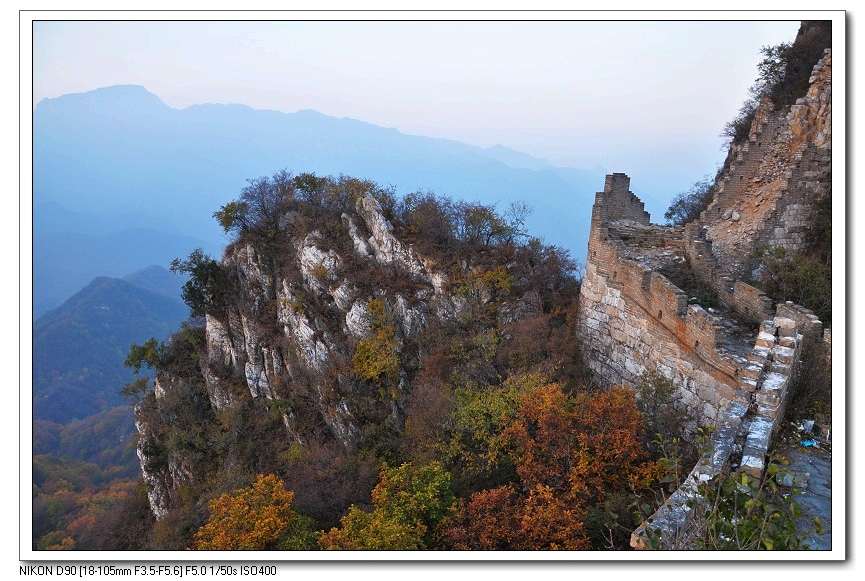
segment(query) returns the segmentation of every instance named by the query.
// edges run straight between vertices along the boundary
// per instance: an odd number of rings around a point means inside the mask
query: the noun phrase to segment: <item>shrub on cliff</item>
[[[687,405],[682,401],[679,391],[673,381],[654,371],[642,373],[633,387],[636,395],[636,404],[643,416],[644,425],[643,440],[646,447],[652,454],[653,461],[674,456],[674,461],[682,466],[673,466],[674,469],[691,466],[697,461],[700,451],[690,433],[699,423],[699,411]]]
[[[373,511],[367,512],[353,505],[341,520],[341,528],[333,528],[319,538],[319,546],[326,550],[417,550],[433,548],[433,534],[438,523],[451,513],[455,498],[450,484],[451,476],[437,461],[421,466],[405,463],[395,469],[384,466],[380,474],[380,480],[372,492]]]
[[[243,189],[239,199],[226,204],[213,214],[226,233],[254,232],[262,236],[271,236],[279,230],[281,216],[296,197],[296,181],[286,170],[274,173],[272,177],[263,177],[248,181],[248,185]],[[308,182],[304,181],[305,186],[312,187]]]
[[[182,291],[182,297],[184,301],[190,308],[192,317],[202,317],[206,314],[221,314],[226,306],[226,301],[230,288],[228,273],[223,269],[221,264],[198,248],[192,251],[186,260],[174,259],[171,264],[170,271],[174,273],[187,274],[191,277],[184,285]]]
[[[210,520],[197,531],[194,537],[194,548],[200,550],[260,550],[284,548],[297,549],[310,549],[314,547],[314,539],[307,519],[296,513],[291,507],[294,494],[285,490],[282,480],[273,475],[259,475],[253,485],[210,501]]]
[[[749,96],[742,106],[736,117],[725,125],[721,135],[726,140],[724,148],[733,143],[739,143],[748,137],[758,104],[764,99],[769,99],[776,110],[781,110],[795,103],[798,98],[804,97],[808,90],[810,76],[813,68],[823,55],[824,49],[831,48],[832,41],[830,21],[804,21],[794,42],[761,47],[763,58],[758,65],[758,77],[749,89]]]
[[[790,301],[810,309],[827,327],[831,325],[832,309],[832,275],[831,262],[827,263],[819,254],[789,254],[781,247],[760,249],[756,255],[760,265],[757,285],[777,302]]]
[[[383,302],[378,299],[368,300],[367,307],[368,319],[370,327],[371,335],[359,341],[357,345],[352,359],[353,371],[361,379],[375,384],[382,388],[393,387],[398,379],[399,369],[399,358],[394,326],[392,317],[387,311]]]
[[[774,81],[766,88],[766,92],[778,109],[794,104],[797,99],[805,95],[809,87],[809,81],[813,68],[822,57],[825,49],[832,46],[831,21],[804,21],[792,45],[786,45],[782,51],[763,51],[766,58],[763,62],[769,61],[767,70],[772,74],[768,77]],[[777,62],[778,66],[773,66],[773,60]],[[761,74],[764,66],[761,62]]]
[[[664,216],[668,223],[674,225],[683,225],[697,219],[712,201],[714,180],[707,175],[700,180],[694,183],[689,190],[676,195]]]

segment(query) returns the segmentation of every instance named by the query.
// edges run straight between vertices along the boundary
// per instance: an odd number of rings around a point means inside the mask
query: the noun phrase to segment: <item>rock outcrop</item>
[[[175,451],[166,452],[166,441],[185,429],[167,400],[200,390],[206,400],[199,403],[215,418],[252,399],[263,403],[258,413],[280,413],[286,441],[305,444],[311,435],[337,442],[347,449],[362,443],[364,429],[373,424],[399,423],[402,412],[398,402],[418,357],[418,338],[432,321],[444,328],[457,322],[467,303],[466,294],[452,290],[451,276],[398,238],[376,198],[364,196],[335,220],[343,225],[336,243],[333,235],[314,227],[294,238],[291,222],[300,218],[289,214],[281,218],[282,245],[277,255],[265,256],[250,239],[242,237],[226,249],[221,265],[232,279],[232,297],[220,312],[206,314],[196,370],[157,369],[157,391],[138,406],[139,454],[153,512],[160,519],[168,513],[182,487],[211,465],[206,458],[197,461]],[[393,386],[376,386],[359,380],[353,366],[353,355],[360,342],[373,340],[378,322],[370,311],[371,300],[380,305],[393,336],[395,353],[400,365]],[[495,303],[499,321],[511,321],[538,313],[541,307],[537,292],[526,292],[524,296]],[[477,301],[488,304],[493,298],[484,294]],[[472,267],[467,264],[463,275],[471,276]]]

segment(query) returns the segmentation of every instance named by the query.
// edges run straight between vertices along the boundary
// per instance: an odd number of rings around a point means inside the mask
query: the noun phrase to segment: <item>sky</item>
[[[292,112],[310,108],[330,116],[354,118],[409,134],[448,138],[483,147],[500,144],[562,166],[630,172],[670,172],[690,183],[715,170],[723,159],[721,129],[736,114],[756,76],[761,47],[794,40],[802,13],[772,12],[773,21],[582,21],[578,20],[520,21],[218,21],[203,19],[196,21],[115,21],[110,14],[96,21],[69,21],[89,13],[71,13],[33,22],[32,101],[119,84],[140,84],[171,107],[181,109],[198,103],[241,103],[254,108]],[[506,13],[491,16],[513,18],[520,14]]]

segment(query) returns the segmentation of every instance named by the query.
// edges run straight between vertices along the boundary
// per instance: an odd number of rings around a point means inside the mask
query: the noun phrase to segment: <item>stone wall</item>
[[[640,200],[629,190],[629,176],[618,173],[607,176],[604,191],[595,195],[586,268],[581,290],[579,324],[588,365],[604,380],[612,384],[633,385],[644,371],[656,371],[675,382],[683,401],[701,410],[703,420],[716,426],[711,448],[674,495],[651,519],[651,524],[635,531],[630,542],[634,548],[681,549],[702,484],[728,469],[762,477],[769,447],[783,418],[805,338],[816,337],[831,349],[831,333],[813,313],[793,303],[775,304],[758,289],[746,283],[755,253],[763,247],[781,247],[792,253],[805,250],[818,228],[818,203],[831,193],[831,49],[827,49],[813,70],[808,93],[787,111],[775,111],[769,100],[759,104],[747,141],[732,146],[726,165],[713,186],[713,200],[697,221],[678,229],[653,225]],[[687,265],[717,293],[720,310],[693,304],[684,292],[656,271],[675,262]]]
[[[712,242],[705,239],[703,224],[696,223],[680,228],[652,225],[639,200],[628,189],[631,181],[625,174],[614,174],[606,179],[605,190],[596,194],[585,273],[581,289],[579,323],[587,364],[609,384],[633,385],[645,371],[655,371],[675,382],[682,402],[700,411],[703,422],[716,427],[711,448],[681,487],[652,518],[650,528],[642,527],[633,533],[631,545],[636,548],[677,548],[691,521],[692,503],[699,500],[699,484],[730,468],[758,477],[764,472],[767,452],[782,420],[805,336],[820,336],[823,324],[810,311],[792,303],[774,304],[763,292],[734,278],[712,251]],[[723,310],[707,308],[692,303],[684,292],[657,271],[665,265],[686,262],[717,291]],[[744,337],[731,334],[742,329],[751,329]]]
[[[735,280],[734,275],[723,267],[714,253],[712,242],[705,239],[707,229],[699,222],[693,222],[684,227],[686,241],[684,246],[686,258],[691,266],[716,292],[720,303],[743,319],[755,324],[772,317],[774,312],[771,299],[758,289],[744,282]]]
[[[763,323],[751,354],[747,377],[742,377],[742,382],[754,394],[750,402],[736,401],[726,407],[718,417],[710,446],[682,484],[658,510],[632,533],[631,546],[636,549],[660,549],[665,550],[688,549],[693,530],[693,517],[699,512],[703,498],[701,488],[714,477],[731,470],[758,478],[764,474],[768,450],[783,418],[790,387],[796,373],[803,337],[797,330],[795,321],[779,316]]]
[[[604,191],[597,194],[593,215],[586,269],[581,288],[580,326],[588,364],[605,381],[612,384],[631,385],[646,371],[657,371],[676,383],[685,402],[699,409],[705,421],[714,422],[722,409],[746,396],[741,394],[738,377],[747,363],[746,357],[722,348],[724,330],[719,317],[696,304],[689,304],[686,294],[656,270],[663,262],[685,260],[684,229],[656,226],[634,227],[635,216],[648,223],[648,214],[640,215],[634,209],[642,210],[642,205],[628,189],[630,179],[622,173],[607,177]]]

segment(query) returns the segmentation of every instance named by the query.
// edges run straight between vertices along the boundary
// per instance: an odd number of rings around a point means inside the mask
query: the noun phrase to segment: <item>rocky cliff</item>
[[[204,309],[203,325],[186,325],[160,353],[154,388],[136,408],[140,438],[138,450],[153,512],[161,519],[184,500],[184,493],[216,474],[212,481],[228,480],[239,472],[290,472],[292,454],[326,449],[334,473],[333,458],[386,457],[406,424],[406,407],[427,405],[413,402],[412,384],[425,367],[421,359],[443,346],[443,338],[463,337],[465,344],[448,351],[447,356],[465,363],[468,374],[496,375],[495,369],[474,354],[486,341],[503,342],[499,329],[544,312],[544,298],[566,286],[576,288],[567,259],[551,268],[549,259],[561,259],[560,251],[537,243],[516,243],[521,233],[486,207],[469,204],[454,212],[454,203],[422,196],[418,202],[402,202],[401,228],[395,228],[388,216],[396,216],[395,200],[366,182],[304,177],[316,180],[317,192],[339,197],[339,202],[295,200],[277,211],[268,234],[245,219],[236,224],[237,239],[227,248],[219,267],[230,289]],[[443,219],[448,228],[431,226],[436,216]],[[447,244],[437,244],[429,232],[447,238]],[[342,465],[343,478],[351,478],[351,470]],[[302,485],[294,485],[303,503]],[[446,378],[454,369],[439,372]],[[319,487],[328,485],[324,476]]]

